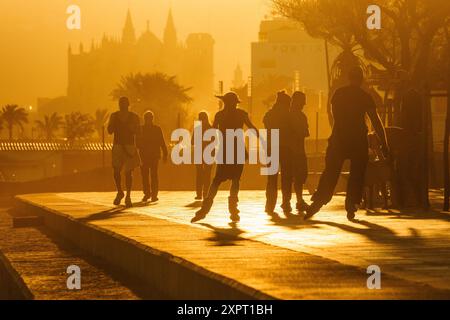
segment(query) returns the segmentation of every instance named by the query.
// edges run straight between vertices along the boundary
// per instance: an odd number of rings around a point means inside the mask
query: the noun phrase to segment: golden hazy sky
[[[227,88],[232,78],[234,69],[239,62],[242,66],[245,77],[250,71],[250,43],[258,38],[259,23],[270,11],[270,0],[0,0],[0,17],[1,21],[0,36],[2,43],[0,47],[0,104],[13,103],[24,105],[36,105],[36,97],[55,97],[65,94],[67,82],[67,49],[69,42],[78,49],[79,42],[83,40],[85,48],[90,48],[92,39],[100,41],[103,33],[119,36],[124,23],[127,8],[131,9],[137,34],[141,34],[145,30],[148,19],[152,31],[161,39],[168,11],[171,6],[179,38],[184,40],[187,34],[194,32],[209,32],[215,39],[215,62],[216,80],[224,79]],[[71,31],[66,29],[66,9],[71,4],[80,5],[82,17],[82,27],[80,31]]]

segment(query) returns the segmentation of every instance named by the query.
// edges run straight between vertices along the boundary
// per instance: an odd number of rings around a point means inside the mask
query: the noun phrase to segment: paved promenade
[[[189,222],[199,204],[193,201],[193,192],[162,192],[158,203],[146,205],[139,203],[141,194],[134,193],[136,206],[130,209],[114,208],[111,204],[114,193],[78,193],[31,195],[22,198],[45,207],[65,213],[80,221],[100,227],[187,260],[210,271],[241,283],[271,297],[286,299],[319,298],[331,299],[404,298],[450,298],[450,216],[442,213],[386,212],[360,213],[356,222],[347,222],[343,208],[343,197],[338,197],[311,221],[305,222],[300,218],[286,219],[282,214],[277,218],[268,217],[264,212],[264,193],[260,191],[243,191],[240,195],[241,222],[230,226],[227,211],[227,193],[220,192],[210,215],[202,222],[195,224]],[[378,265],[382,272],[382,290],[367,290],[365,269],[371,265]]]

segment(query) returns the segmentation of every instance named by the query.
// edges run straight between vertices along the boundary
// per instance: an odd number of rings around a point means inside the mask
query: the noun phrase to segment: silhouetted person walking
[[[204,163],[200,164],[196,164],[196,200],[201,200],[207,197],[211,181],[211,177],[212,165]],[[208,114],[205,112],[200,112],[198,116],[198,121],[202,122],[202,138],[206,130],[212,129],[212,127],[209,121]],[[204,149],[209,143],[202,140],[202,155],[204,150]],[[192,139],[192,145],[196,148],[194,139]]]
[[[227,129],[234,130],[243,128],[244,124],[248,127],[257,131],[256,127],[252,124],[246,111],[236,108],[240,101],[237,95],[233,92],[229,92],[223,96],[218,96],[224,103],[224,109],[217,113],[214,120],[213,127],[219,130],[222,134],[224,138],[221,145],[223,158],[223,164],[218,164],[215,176],[212,183],[207,197],[203,200],[202,207],[191,221],[193,223],[204,219],[209,212],[212,206],[215,197],[221,184],[227,180],[231,180],[230,194],[228,204],[231,219],[234,223],[240,220],[238,206],[238,196],[240,185],[240,180],[243,170],[244,164],[238,164],[237,157],[238,150],[237,149],[237,138],[235,138],[234,162],[231,164],[226,163],[227,146],[226,145],[226,133]]]
[[[125,203],[128,208],[132,206],[131,196],[132,180],[132,171],[141,164],[137,148],[136,147],[136,137],[139,133],[140,126],[138,115],[130,111],[129,110],[129,101],[127,97],[121,97],[119,100],[119,106],[120,110],[112,114],[109,121],[108,128],[109,134],[114,134],[114,137],[112,153],[112,165],[114,169],[114,178],[117,190],[117,195],[114,201],[114,205],[120,205],[121,201],[125,197],[121,184],[121,174],[122,170],[125,170],[126,185],[126,193]]]
[[[367,114],[382,144],[383,153],[388,156],[388,148],[384,128],[377,113],[375,104],[371,96],[361,88],[364,79],[362,70],[357,67],[352,69],[349,75],[350,85],[337,90],[332,99],[332,112],[334,119],[334,124],[327,151],[325,162],[326,167],[321,177],[317,191],[312,198],[313,202],[307,212],[305,219],[309,219],[319,211],[321,207],[331,201],[344,161],[349,158],[351,162],[345,205],[348,220],[353,220],[358,206],[361,202],[366,168],[368,161],[368,140],[367,136],[368,130],[365,120],[365,115]]]
[[[289,152],[288,138],[289,122],[289,110],[291,102],[291,98],[284,91],[277,93],[277,98],[274,106],[264,115],[263,122],[268,132],[268,146],[267,151],[271,150],[271,145],[272,141],[270,131],[275,129],[279,130],[279,147],[280,164],[282,179],[282,184],[283,198],[282,209],[286,214],[290,214],[292,210],[289,203],[283,201],[287,199],[286,194],[288,180],[284,168],[288,164]],[[278,183],[279,171],[275,174],[267,176],[266,195],[266,202],[265,211],[270,215],[274,214],[278,195]]]
[[[144,124],[141,131],[141,134],[138,145],[142,163],[141,168],[142,179],[144,195],[142,201],[146,202],[151,198],[152,203],[158,201],[159,184],[158,175],[158,168],[161,157],[161,150],[163,155],[163,161],[166,162],[168,155],[167,147],[160,127],[154,124],[154,113],[148,110],[144,115]],[[149,172],[150,170],[151,186],[149,180]]]
[[[293,183],[297,201],[296,208],[298,212],[305,212],[309,206],[306,203],[303,199],[303,186],[306,181],[308,173],[307,160],[305,148],[305,139],[310,136],[308,122],[306,115],[303,113],[303,109],[306,104],[306,95],[302,92],[297,91],[293,94],[289,116],[289,153],[284,165],[285,180],[283,184],[284,191],[283,194],[285,206],[290,206],[290,203],[292,195],[292,185]]]

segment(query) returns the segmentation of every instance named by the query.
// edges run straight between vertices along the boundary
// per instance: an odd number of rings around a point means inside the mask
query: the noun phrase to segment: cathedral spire
[[[177,36],[174,22],[172,13],[172,9],[169,9],[169,11],[166,26],[164,32],[164,44],[167,46],[171,48],[175,48],[177,45]]]
[[[136,41],[135,29],[134,28],[130,11],[128,8],[127,15],[125,25],[123,29],[122,38],[122,43],[125,44],[130,45],[135,43]]]

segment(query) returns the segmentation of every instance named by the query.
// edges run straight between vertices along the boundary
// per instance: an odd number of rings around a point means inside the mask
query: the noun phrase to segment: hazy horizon
[[[76,52],[81,41],[88,50],[93,39],[98,43],[104,34],[119,37],[122,31],[127,9],[131,10],[135,29],[138,36],[146,30],[148,19],[151,31],[161,39],[170,7],[172,10],[179,39],[183,42],[189,33],[203,32],[210,33],[215,40],[215,81],[224,80],[226,89],[230,84],[235,67],[239,62],[244,72],[244,77],[250,73],[250,43],[258,38],[259,23],[270,10],[270,0],[227,0],[154,0],[147,2],[136,0],[98,0],[94,1],[80,0],[42,0],[38,2],[21,0],[3,0],[0,5],[0,14],[4,27],[0,29],[0,34],[4,42],[0,48],[0,68],[2,75],[0,82],[0,106],[10,102],[22,105],[36,105],[37,97],[47,97],[52,98],[66,94],[67,80],[67,48],[70,43]],[[66,9],[71,4],[77,4],[81,7],[82,23],[81,30],[70,31],[66,27]]]

